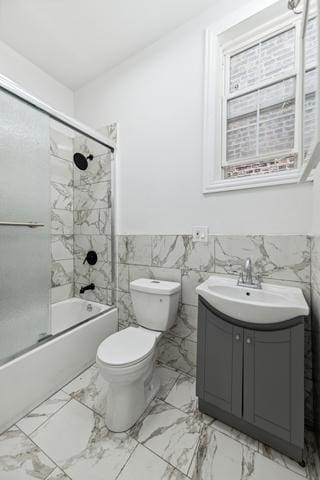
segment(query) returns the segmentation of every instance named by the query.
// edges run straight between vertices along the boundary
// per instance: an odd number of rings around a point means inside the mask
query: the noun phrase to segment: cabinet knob
[[[240,336],[241,335],[237,334],[235,336],[236,341],[239,341],[240,340]]]
[[[252,341],[250,337],[247,337],[246,342],[247,344],[251,344]]]

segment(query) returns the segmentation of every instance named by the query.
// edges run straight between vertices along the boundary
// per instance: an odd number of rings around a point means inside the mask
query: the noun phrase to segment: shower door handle
[[[1,222],[0,220],[0,226],[18,226],[32,228],[44,227],[45,225],[46,224],[34,222]]]

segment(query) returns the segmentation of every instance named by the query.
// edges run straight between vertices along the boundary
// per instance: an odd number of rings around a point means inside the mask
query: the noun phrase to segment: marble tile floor
[[[306,468],[302,468],[298,464],[268,447],[230,427],[199,412],[195,393],[195,378],[158,364],[157,370],[161,380],[161,389],[142,417],[130,431],[120,434],[112,433],[106,428],[103,418],[106,400],[106,385],[100,377],[97,367],[93,365],[6,431],[0,437],[0,480],[142,480],[286,480],[319,479],[319,466],[315,451],[314,436],[308,431],[306,437]]]

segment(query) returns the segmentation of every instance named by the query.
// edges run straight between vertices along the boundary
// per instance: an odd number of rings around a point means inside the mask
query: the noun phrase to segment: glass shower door
[[[0,363],[35,344],[49,332],[50,256],[49,161],[49,120],[47,115],[0,89]],[[28,227],[30,223],[37,224],[32,228]]]

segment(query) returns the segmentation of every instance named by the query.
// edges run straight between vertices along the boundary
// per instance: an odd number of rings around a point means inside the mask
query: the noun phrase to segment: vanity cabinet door
[[[303,393],[304,389],[303,368],[304,361],[303,324],[295,327],[276,331],[256,331],[244,329],[244,379],[243,402],[243,418],[252,424],[282,439],[303,446]]]
[[[197,393],[199,397],[213,405],[233,414],[240,417],[242,413],[242,371],[243,339],[243,329],[222,320],[207,309],[200,303],[199,307],[198,336],[198,360]]]

